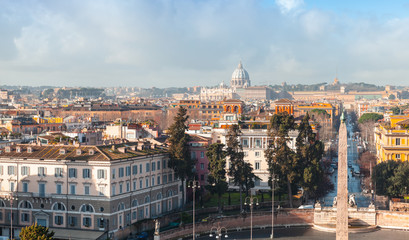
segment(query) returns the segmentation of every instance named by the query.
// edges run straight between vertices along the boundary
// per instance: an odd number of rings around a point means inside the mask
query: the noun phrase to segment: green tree
[[[401,109],[397,106],[393,107],[389,110],[392,110],[394,116],[395,115],[400,115],[401,113]]]
[[[209,161],[208,168],[209,171],[208,180],[209,185],[207,187],[212,193],[218,195],[218,209],[221,213],[221,199],[222,195],[226,192],[228,188],[228,184],[226,181],[226,152],[223,150],[224,144],[214,143],[209,146],[207,150],[206,155]]]
[[[389,185],[387,189],[388,193],[389,196],[394,197],[400,197],[406,195],[408,190],[409,184],[409,163],[407,162],[399,162],[398,166],[395,168],[393,176],[390,177],[388,183]]]
[[[394,175],[395,169],[398,167],[399,163],[395,161],[391,160],[388,161],[379,163],[373,168],[372,181],[376,188],[376,194],[381,195],[385,195],[390,196],[388,188],[389,188],[390,184],[390,180]]]
[[[38,226],[36,222],[35,224],[22,228],[20,233],[19,235],[20,239],[25,240],[52,240],[54,235],[54,232],[49,230],[47,227],[44,227],[39,225]]]
[[[253,168],[250,163],[246,163],[244,160],[244,155],[241,144],[240,145],[239,138],[241,134],[240,129],[238,125],[231,125],[226,137],[227,139],[227,156],[230,162],[230,166],[228,174],[232,177],[234,185],[239,186],[240,196],[240,209],[242,212],[242,192],[245,188],[247,195],[250,188],[254,187],[254,181],[258,178],[253,172]]]
[[[365,113],[363,114],[362,114],[358,121],[361,124],[363,124],[367,122],[377,122],[378,120],[383,119],[383,115],[375,113]]]
[[[265,154],[269,167],[270,175],[276,174],[281,175],[280,179],[285,179],[287,183],[287,191],[289,199],[289,203],[291,208],[293,207],[292,198],[292,185],[295,180],[299,177],[299,172],[298,159],[294,151],[288,146],[289,136],[289,132],[295,129],[295,124],[294,117],[286,113],[280,113],[272,116],[269,127],[268,134],[270,141],[268,148],[265,152]]]
[[[194,177],[194,173],[192,170],[194,167],[196,160],[191,158],[189,146],[189,135],[184,132],[188,127],[186,123],[188,119],[188,116],[186,116],[187,111],[185,108],[181,107],[178,112],[174,119],[174,123],[170,127],[168,133],[170,136],[168,140],[169,142],[169,154],[170,158],[169,163],[169,167],[174,170],[175,177],[180,178],[184,187],[185,185],[185,181]],[[182,199],[185,199],[185,189],[186,188],[182,187]],[[184,201],[182,204],[184,205]]]
[[[389,100],[395,100],[396,98],[396,96],[392,94],[391,93],[388,97]]]
[[[307,200],[310,196],[316,199],[324,195],[333,189],[333,185],[325,173],[325,169],[321,161],[324,151],[324,146],[322,142],[318,140],[309,123],[309,114],[306,114],[298,127],[299,132],[296,141],[296,154],[297,160],[300,179],[300,185],[304,190],[304,196]],[[326,184],[322,185],[323,180]]]

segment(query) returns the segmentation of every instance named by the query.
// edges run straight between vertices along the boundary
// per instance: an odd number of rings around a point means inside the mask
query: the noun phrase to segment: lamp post
[[[4,198],[8,200],[9,200],[11,208],[10,223],[10,239],[13,239],[13,219],[14,221],[13,214],[13,206],[14,196],[13,192],[9,192],[11,193]]]
[[[253,219],[252,216],[254,204],[258,205],[259,203],[258,204],[258,199],[255,195],[254,197],[246,197],[245,202],[245,203],[243,204],[251,206],[250,207],[251,215],[250,221],[251,219],[250,228],[251,228],[250,231],[250,240],[252,240],[252,223]]]
[[[197,188],[200,188],[200,184],[199,181],[195,180],[189,182],[189,187],[192,188],[193,192],[193,240],[195,240],[195,193]]]
[[[275,185],[275,181],[278,181],[278,177],[277,179],[276,176],[273,172],[272,177],[272,227],[271,234],[270,238],[273,239],[274,237],[274,197]]]
[[[214,231],[215,238],[221,240],[223,235],[223,231],[224,229],[225,237],[226,238],[228,238],[227,231],[228,230],[224,227],[221,227],[219,222],[217,227],[213,226],[210,231],[209,237],[213,237],[212,231],[213,233]]]

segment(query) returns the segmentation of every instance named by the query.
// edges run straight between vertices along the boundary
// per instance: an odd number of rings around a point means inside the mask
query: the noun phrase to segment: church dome
[[[241,88],[250,86],[250,81],[248,72],[243,68],[241,61],[240,62],[238,66],[235,70],[232,75],[231,83],[231,87]]]

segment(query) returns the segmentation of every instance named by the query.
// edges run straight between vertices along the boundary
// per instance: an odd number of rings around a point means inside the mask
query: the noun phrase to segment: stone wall
[[[374,209],[373,210],[369,210],[366,208],[358,208],[360,209],[354,208],[349,208],[348,210],[348,214],[349,224],[354,225],[361,225],[363,226],[368,225],[372,225],[372,226],[376,225],[376,213]],[[336,220],[337,216],[336,212],[336,208],[327,208],[329,209],[318,210],[317,208],[314,212],[314,224],[320,225],[325,224],[336,224]]]
[[[286,210],[281,210],[275,213],[274,226],[289,226],[312,225],[314,220],[313,210],[284,209]],[[229,230],[238,230],[245,229],[249,228],[250,224],[250,215],[248,212],[245,217],[235,216],[222,218],[213,222],[196,223],[196,233],[200,233],[209,232],[213,226],[217,226],[220,222],[220,226],[224,227]],[[182,227],[162,232],[161,233],[161,240],[170,239],[175,239],[183,236],[187,236],[192,235],[192,224],[189,224]],[[271,227],[271,212],[257,212],[253,214],[253,228]]]
[[[407,212],[381,211],[377,211],[376,220],[379,227],[385,228],[404,229],[409,230],[409,213]]]

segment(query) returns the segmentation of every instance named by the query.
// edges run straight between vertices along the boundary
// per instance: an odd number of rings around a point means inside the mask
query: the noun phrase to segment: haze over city
[[[310,1],[306,0],[222,1],[203,1],[0,1],[0,85],[33,85],[109,87],[114,86],[160,87],[213,86],[223,81],[229,82],[231,74],[240,60],[249,72],[253,85],[279,84],[284,81],[291,84],[331,82],[337,74],[341,82],[363,82],[381,85],[404,82],[409,72],[406,64],[409,60],[409,51],[407,41],[409,37],[409,6],[407,1]]]

